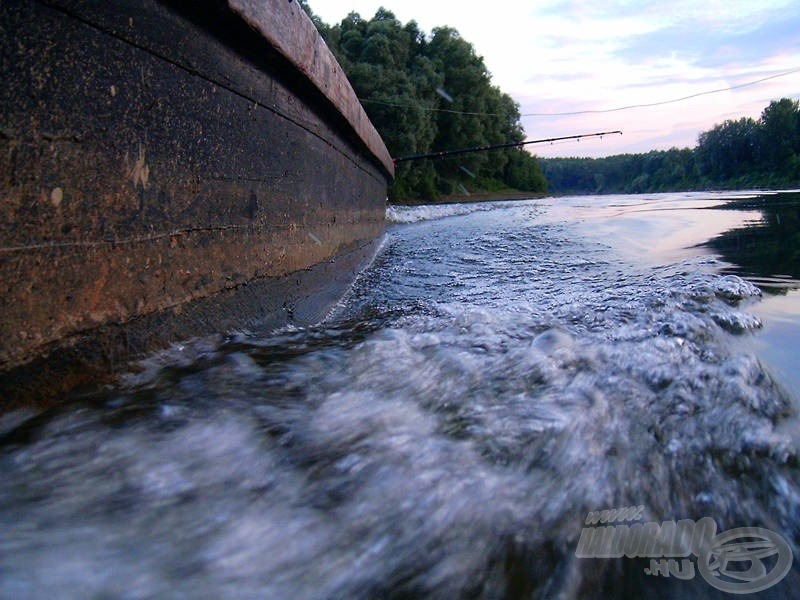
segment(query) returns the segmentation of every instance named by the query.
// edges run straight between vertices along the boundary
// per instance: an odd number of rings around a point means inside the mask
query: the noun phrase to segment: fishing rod
[[[607,135],[619,134],[622,135],[622,131],[618,130],[612,131],[573,135],[518,142],[507,143],[503,144],[479,146],[459,149],[448,150],[430,153],[411,155],[392,159],[394,163],[431,158],[442,158],[448,156],[457,155],[475,152],[524,146],[525,145],[543,143],[586,138],[591,137],[601,137]]]

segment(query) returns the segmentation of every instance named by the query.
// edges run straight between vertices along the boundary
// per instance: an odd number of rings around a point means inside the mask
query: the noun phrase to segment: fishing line
[[[703,96],[738,89],[755,85],[773,79],[800,72],[800,67],[756,80],[740,84],[722,88],[700,92],[686,96],[669,100],[623,106],[614,108],[551,113],[528,113],[519,115],[523,117],[572,116],[586,114],[595,114],[616,112],[639,108],[644,108],[660,106],[676,103]]]
[[[525,145],[557,142],[567,140],[579,140],[583,138],[596,137],[600,137],[617,134],[622,135],[622,131],[618,130],[609,131],[539,139],[520,142],[513,142],[501,144],[479,146],[441,151],[429,153],[410,155],[393,159],[394,163],[426,159],[430,158],[435,159],[456,155],[507,148],[520,147]]]
[[[674,99],[617,107],[613,108],[562,112],[540,113],[529,113],[521,114],[520,117],[547,117],[572,116],[586,114],[596,114],[617,112],[639,108],[656,107],[680,102],[699,97],[743,88],[759,84],[774,79],[800,72],[800,67],[752,81],[723,88],[709,90]],[[432,112],[439,112],[471,116],[490,116],[494,117],[507,116],[507,113],[460,111],[451,109],[428,107],[405,103],[399,103],[365,99],[358,98],[362,104],[374,104],[399,108],[414,109]]]
[[[416,105],[373,100],[359,99],[360,103],[375,104],[400,108],[415,109],[432,112],[439,112],[463,115],[472,116],[506,116],[499,113],[477,112],[461,111],[450,109],[427,107]]]

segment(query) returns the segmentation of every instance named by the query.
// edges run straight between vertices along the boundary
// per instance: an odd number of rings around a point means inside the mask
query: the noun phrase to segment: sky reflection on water
[[[553,205],[552,219],[578,220],[585,236],[601,240],[618,249],[630,260],[656,266],[677,261],[705,252],[724,261],[720,271],[745,277],[759,286],[765,294],[751,309],[763,320],[764,327],[753,336],[753,348],[797,399],[800,388],[800,372],[797,351],[800,346],[800,191],[780,192],[736,192],[669,194],[634,196],[617,196],[603,202],[603,197],[572,197],[547,200]]]

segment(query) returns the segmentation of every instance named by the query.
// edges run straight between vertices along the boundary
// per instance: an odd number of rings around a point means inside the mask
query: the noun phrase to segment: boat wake
[[[145,365],[128,383],[26,421],[4,433],[0,458],[0,583],[9,596],[86,595],[188,596],[193,595],[313,598],[438,597],[504,598],[717,597],[718,591],[699,576],[690,581],[647,575],[648,559],[577,558],[576,549],[589,512],[641,505],[643,522],[713,518],[721,531],[743,526],[762,527],[782,535],[796,554],[800,519],[800,453],[791,432],[797,413],[792,399],[748,349],[746,341],[761,325],[751,311],[761,291],[736,275],[721,275],[707,256],[654,267],[629,264],[607,246],[575,238],[569,225],[542,223],[534,203],[517,203],[513,208],[474,210],[452,219],[420,218],[416,225],[391,229],[381,254],[357,282],[339,311],[315,327],[205,339]],[[788,598],[798,583],[797,568],[769,592]]]

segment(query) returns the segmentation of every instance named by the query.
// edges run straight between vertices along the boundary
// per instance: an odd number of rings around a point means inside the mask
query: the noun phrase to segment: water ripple
[[[329,598],[420,597],[608,597],[630,592],[639,597],[712,596],[707,583],[646,579],[637,561],[576,560],[575,548],[587,511],[644,504],[647,520],[713,517],[722,529],[742,525],[767,527],[783,534],[797,552],[800,487],[797,445],[780,427],[795,417],[792,402],[742,342],[761,325],[748,310],[760,290],[738,276],[722,275],[702,256],[654,267],[630,264],[606,245],[578,238],[568,224],[543,222],[532,204],[496,207],[392,229],[382,253],[327,321],[307,329],[219,336],[187,343],[144,361],[123,386],[12,425],[2,438],[0,500],[0,590],[9,597],[183,597],[187,596]],[[795,569],[786,584],[798,583]]]

